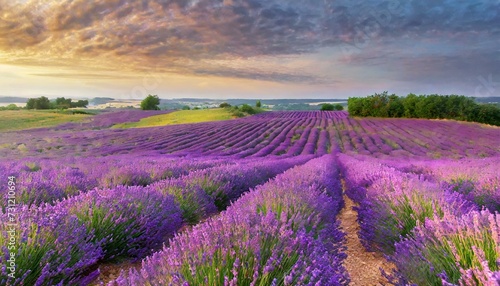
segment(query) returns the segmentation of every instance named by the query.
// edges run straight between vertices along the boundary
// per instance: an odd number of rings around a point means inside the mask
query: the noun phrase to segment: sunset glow
[[[100,96],[128,99],[139,99],[150,93],[165,98],[182,97],[237,98],[346,98],[350,96],[362,96],[386,90],[403,95],[410,92],[423,93],[460,94],[472,96],[500,96],[500,2],[496,0],[475,1],[380,1],[314,0],[310,1],[258,0],[149,0],[140,1],[108,0],[89,1],[85,0],[0,0],[0,96],[34,97],[44,95],[52,98],[62,96],[90,98]]]

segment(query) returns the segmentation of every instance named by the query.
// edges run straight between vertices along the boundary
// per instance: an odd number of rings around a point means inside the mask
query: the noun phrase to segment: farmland
[[[124,123],[113,126],[115,128],[131,128],[150,127],[181,124],[194,123],[213,121],[228,120],[234,118],[229,111],[225,109],[201,109],[199,110],[186,110],[178,111],[168,114],[158,115],[149,117],[142,119],[138,122],[130,123]]]
[[[0,120],[2,123],[0,126],[0,132],[20,130],[24,129],[45,127],[54,126],[67,122],[79,122],[83,121],[89,117],[89,115],[79,114],[67,114],[55,112],[39,111],[34,111],[18,110],[16,111],[4,111],[0,112]]]
[[[343,111],[266,112],[244,118],[194,123],[189,117],[162,112],[119,111],[94,116],[83,121],[14,132],[2,132],[0,139],[0,174],[15,190],[14,194],[5,192],[2,207],[2,247],[14,240],[13,251],[4,246],[1,255],[7,261],[13,252],[16,259],[15,278],[10,277],[11,269],[1,268],[0,285],[88,285],[103,280],[110,285],[347,285],[351,282],[373,284],[371,280],[362,280],[349,264],[348,231],[340,215],[348,199],[359,224],[357,236],[366,255],[378,255],[388,266],[380,279],[392,285],[493,285],[500,280],[500,182],[500,127],[448,120],[356,118]],[[101,265],[118,263],[139,263],[111,278],[100,277]],[[12,216],[18,226],[12,239],[7,232]],[[9,203],[10,196],[15,198],[15,207]]]

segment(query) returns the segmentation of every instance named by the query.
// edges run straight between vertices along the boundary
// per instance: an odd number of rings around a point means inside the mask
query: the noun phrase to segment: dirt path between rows
[[[349,285],[367,286],[378,285],[389,285],[388,281],[381,275],[380,268],[383,268],[387,273],[394,266],[384,258],[382,254],[373,252],[367,252],[360,242],[357,234],[360,228],[357,219],[357,212],[352,209],[356,204],[350,199],[344,195],[345,206],[338,215],[338,218],[341,222],[341,228],[346,234],[347,257],[344,263],[352,281]],[[105,285],[109,282],[117,278],[122,270],[128,271],[131,268],[140,269],[141,261],[135,263],[125,262],[116,264],[112,263],[103,264],[100,266],[101,274],[99,278],[91,284],[92,286]],[[190,227],[183,227],[180,231],[188,229]]]
[[[358,233],[360,227],[357,221],[357,212],[352,209],[352,207],[357,205],[350,199],[344,195],[345,206],[341,211],[338,218],[341,222],[341,228],[346,234],[347,257],[344,264],[350,276],[351,280],[350,285],[358,285],[362,286],[377,285],[389,285],[388,281],[381,274],[380,268],[383,268],[387,273],[394,266],[379,253],[367,252],[359,240]]]

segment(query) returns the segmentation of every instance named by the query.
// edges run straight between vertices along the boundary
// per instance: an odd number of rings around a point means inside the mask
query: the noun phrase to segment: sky
[[[400,0],[375,1],[370,0],[102,0],[0,0],[0,96],[36,97],[40,96],[81,98],[108,97],[127,99],[141,99],[152,93],[162,98],[343,98],[368,95],[385,91],[398,94],[456,94],[479,97],[500,96],[500,0],[469,1],[435,0],[404,1]]]

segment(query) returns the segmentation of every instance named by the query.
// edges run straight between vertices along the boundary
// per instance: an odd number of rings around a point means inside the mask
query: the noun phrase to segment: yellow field
[[[187,110],[185,110],[172,112],[172,113],[148,117],[140,120],[139,122],[126,123],[114,125],[112,128],[139,128],[150,127],[179,124],[196,123],[202,122],[215,121],[228,120],[234,118],[234,117],[229,110],[221,108],[216,109]]]
[[[54,126],[68,122],[76,122],[81,121],[91,116],[92,115],[76,114],[66,114],[53,111],[47,111],[9,110],[0,111],[0,132],[12,131],[37,128]]]

